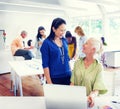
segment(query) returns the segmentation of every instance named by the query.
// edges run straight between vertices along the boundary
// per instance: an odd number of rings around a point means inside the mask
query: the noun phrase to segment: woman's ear
[[[96,48],[92,48],[93,53],[95,53],[96,52]]]
[[[53,26],[52,28],[53,32],[55,32],[55,28]]]

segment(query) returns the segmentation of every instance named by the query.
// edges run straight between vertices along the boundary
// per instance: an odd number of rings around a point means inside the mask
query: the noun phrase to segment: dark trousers
[[[31,51],[22,49],[18,49],[15,53],[14,56],[22,56],[26,59],[24,60],[30,60],[34,57]]]
[[[67,77],[55,78],[51,78],[53,84],[57,84],[66,85],[70,85],[70,76],[65,76]]]

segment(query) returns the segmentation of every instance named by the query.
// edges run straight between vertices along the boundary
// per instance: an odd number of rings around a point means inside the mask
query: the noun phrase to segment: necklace
[[[64,64],[64,47],[62,46],[63,47],[59,47],[61,59],[62,60],[62,64]]]
[[[57,40],[53,40],[55,44],[59,47],[63,46],[62,45],[62,40],[60,39],[55,39]]]
[[[53,41],[58,47],[60,52],[60,56],[62,61],[62,64],[64,64],[64,49],[63,45],[62,40],[53,40]]]

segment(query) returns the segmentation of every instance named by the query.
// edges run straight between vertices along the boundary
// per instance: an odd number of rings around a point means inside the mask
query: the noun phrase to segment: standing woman
[[[36,38],[36,46],[37,50],[36,54],[36,58],[39,58],[37,59],[41,58],[41,54],[40,49],[42,44],[46,37],[45,32],[45,28],[42,26],[41,25],[38,29],[38,32]]]
[[[70,84],[71,70],[69,64],[69,59],[70,61],[68,54],[68,48],[66,40],[63,36],[65,32],[66,28],[66,21],[64,19],[60,18],[55,18],[52,23],[51,28],[50,34],[49,35],[44,41],[40,50],[41,50],[42,58],[42,63],[44,71],[44,74],[46,78],[46,82],[49,84],[59,84],[68,85]]]
[[[82,52],[83,48],[83,44],[86,42],[87,38],[85,35],[84,31],[83,30],[80,26],[77,26],[75,29],[75,33],[79,36],[78,45],[79,45],[78,48],[78,57],[85,57],[85,53]]]

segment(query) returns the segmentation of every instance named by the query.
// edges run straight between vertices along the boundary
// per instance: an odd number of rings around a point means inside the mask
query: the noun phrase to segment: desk
[[[22,81],[21,77],[26,76],[30,76],[34,75],[43,74],[44,72],[43,73],[42,62],[39,60],[41,59],[34,59],[32,60],[17,61],[10,61],[9,63],[12,69],[11,70],[11,74],[13,79],[11,80],[13,80],[14,88],[14,93],[16,96],[16,90],[19,84],[20,93],[20,96],[23,96],[22,86],[22,82],[21,79]]]
[[[109,51],[104,53],[105,55],[105,65],[112,67],[120,67],[120,60],[119,62],[120,58],[120,51],[119,50],[117,51]]]
[[[0,69],[0,74],[1,74],[5,73],[10,72],[11,68],[10,70],[10,64],[9,66],[8,61],[12,61],[13,60],[11,52],[11,50],[4,49],[6,50],[0,50],[0,62],[1,60]]]
[[[120,97],[117,96],[99,96],[99,97],[96,97],[96,99],[95,99],[95,106],[92,109],[104,109],[104,108],[103,108],[104,106],[110,106],[112,109],[120,109],[120,104],[115,104],[115,103],[112,103],[112,101],[117,101],[117,102],[120,102]],[[119,106],[119,108],[117,108]],[[106,109],[106,108],[105,109]],[[108,109],[108,108],[107,109]]]
[[[3,109],[46,109],[45,100],[45,98],[43,97],[0,97],[0,108]]]

